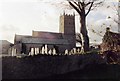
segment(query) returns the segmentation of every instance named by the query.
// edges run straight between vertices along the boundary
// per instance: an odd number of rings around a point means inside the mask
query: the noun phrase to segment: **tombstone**
[[[45,46],[45,54],[49,53],[48,52],[48,49],[46,44]]]
[[[69,55],[73,54],[71,52],[71,51],[69,51]]]
[[[37,54],[36,47],[35,49],[35,56]]]
[[[39,54],[39,48],[35,48],[35,55]]]
[[[31,48],[31,54],[33,57],[34,53],[34,48]]]
[[[31,52],[29,52],[28,56],[31,56]]]
[[[28,55],[29,57],[31,54],[31,47]],[[22,52],[22,54],[23,54],[23,53]]]
[[[15,56],[16,54],[16,49],[14,48],[12,48],[12,56]]]
[[[56,51],[54,47],[53,49],[53,55],[57,54],[56,53]]]
[[[35,47],[35,55],[37,55],[37,51]]]
[[[62,55],[60,52],[58,55]]]
[[[78,53],[76,52],[76,48],[73,48],[73,54],[74,54]]]
[[[12,57],[14,54],[14,48],[12,48]]]
[[[71,54],[74,54],[73,48],[71,51]]]
[[[68,55],[69,53],[68,49],[65,50],[65,55]]]
[[[82,45],[80,53],[84,54],[82,53],[84,53],[84,49]]]
[[[78,55],[80,53],[80,49],[78,47],[77,51]]]
[[[39,54],[39,48],[37,48],[37,54]]]
[[[45,49],[46,48],[42,47],[42,52],[40,53],[45,54]]]
[[[52,55],[50,54],[52,54],[52,50],[50,49],[48,52],[48,54]]]

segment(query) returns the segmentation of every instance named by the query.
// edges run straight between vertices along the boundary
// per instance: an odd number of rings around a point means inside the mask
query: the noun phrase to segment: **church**
[[[59,22],[59,33],[49,32],[33,31],[32,30],[32,34],[31,36],[23,35],[18,35],[16,34],[14,38],[14,43],[12,47],[10,48],[8,53],[13,55],[14,54],[22,54],[22,53],[26,54],[30,54],[32,52],[35,54],[37,50],[37,53],[41,53],[42,48],[44,47],[44,49],[46,48],[47,50],[54,49],[55,49],[57,54],[60,53],[65,53],[63,52],[67,49],[68,50],[72,50],[70,49],[76,48],[76,42],[75,27],[75,15],[67,14],[64,13],[63,15],[60,15]]]

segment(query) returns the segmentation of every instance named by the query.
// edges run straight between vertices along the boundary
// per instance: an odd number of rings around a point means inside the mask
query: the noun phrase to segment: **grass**
[[[51,78],[53,78],[53,76],[56,76],[56,78],[62,78],[63,76],[67,78],[67,79],[78,78],[78,79],[85,78],[85,77],[88,78],[118,78],[118,77],[120,73],[120,67],[116,65],[109,65],[105,64],[105,62],[98,54],[94,53],[87,53],[89,54],[79,55],[69,55],[71,56],[65,55],[57,55],[53,56],[47,55],[38,55],[20,58],[12,57],[3,57],[2,60],[2,71],[3,79],[41,79],[41,78],[45,79],[46,77]],[[116,75],[118,76],[115,76]]]

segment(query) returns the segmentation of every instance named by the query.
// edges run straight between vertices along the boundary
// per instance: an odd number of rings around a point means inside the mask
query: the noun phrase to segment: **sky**
[[[54,3],[52,0],[15,0],[0,0],[0,40],[7,40],[13,43],[15,34],[22,35],[32,35],[32,30],[41,31],[55,32],[59,32],[59,19],[60,13],[61,15],[64,11],[69,14],[70,14],[73,12],[75,12],[76,14],[76,22],[75,20],[76,26],[76,32],[80,33],[79,32],[80,30],[79,17],[76,12],[74,11],[69,10],[61,8],[61,5],[59,8],[59,4],[56,8],[55,6],[50,4],[49,2]],[[116,13],[116,11],[111,8],[107,9],[106,6],[113,4],[113,2],[117,3],[117,0],[109,0],[104,3],[104,6],[98,8],[90,12],[88,16],[87,17],[87,23],[88,33],[90,38],[90,42],[94,42],[98,43],[102,42],[102,37],[91,31],[93,29],[98,32],[102,31],[102,35],[103,35],[107,26],[111,26],[111,30],[115,32],[119,31],[118,30],[118,27],[116,23],[111,19],[108,19],[108,16],[110,16],[114,18],[117,18]],[[102,28],[101,25],[104,23],[105,24]]]

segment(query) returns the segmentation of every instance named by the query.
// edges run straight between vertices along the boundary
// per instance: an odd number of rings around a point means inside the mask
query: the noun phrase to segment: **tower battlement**
[[[68,14],[64,12],[64,13],[59,16],[61,16],[72,17],[76,16],[75,15],[75,13],[71,14]]]
[[[72,14],[64,14],[64,16],[74,17],[76,15]]]

